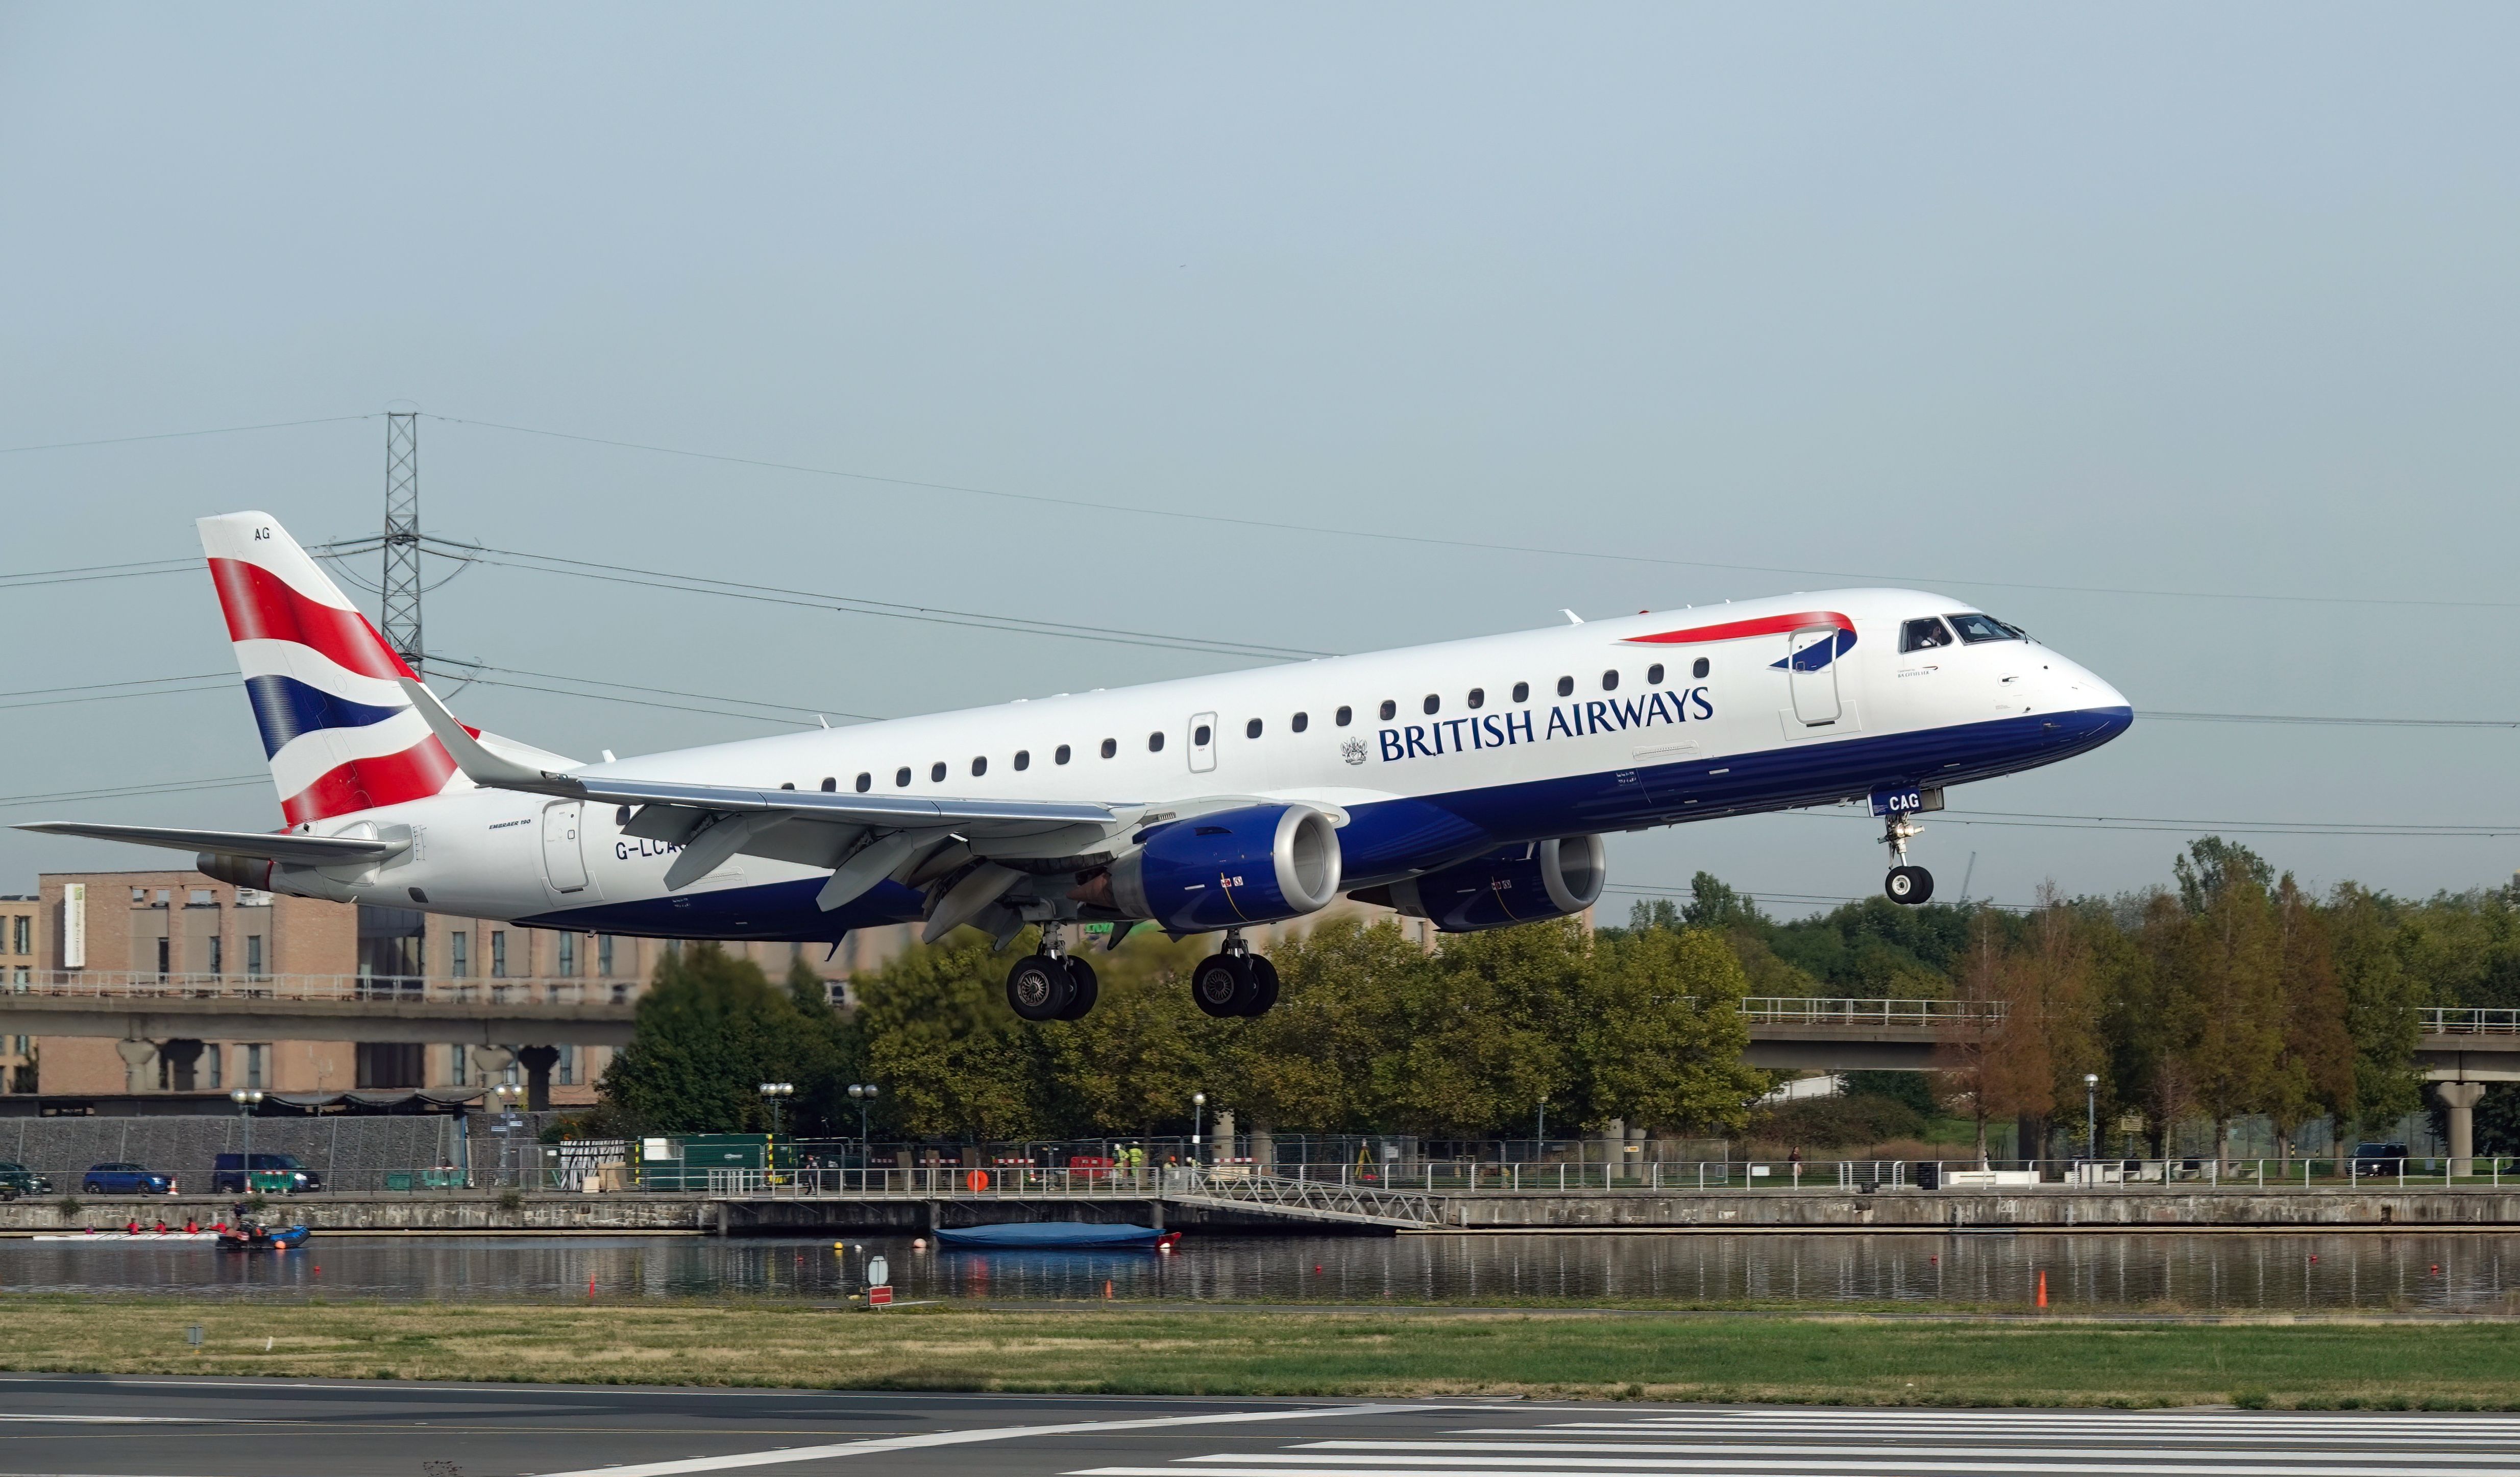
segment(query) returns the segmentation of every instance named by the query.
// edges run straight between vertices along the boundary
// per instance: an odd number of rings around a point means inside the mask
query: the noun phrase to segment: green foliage
[[[1758,1109],[1752,1116],[1748,1131],[1753,1139],[1806,1149],[1842,1149],[1868,1146],[1899,1139],[1921,1139],[1929,1131],[1929,1114],[1899,1098],[1870,1093],[1802,1099]],[[1916,1073],[1875,1075],[1904,1077],[1921,1084],[1925,1076]]]
[[[1856,1071],[1842,1074],[1840,1078],[1842,1099],[1883,1098],[1907,1107],[1921,1118],[1929,1118],[1943,1111],[1932,1090],[1929,1074],[1902,1071]]]
[[[667,954],[638,1007],[633,1041],[616,1055],[598,1085],[616,1129],[626,1132],[673,1133],[764,1131],[769,1119],[757,1085],[764,1081],[812,1082],[817,1071],[828,1073],[821,1038],[788,992],[772,988],[756,964],[731,956],[714,944],[696,944]]]

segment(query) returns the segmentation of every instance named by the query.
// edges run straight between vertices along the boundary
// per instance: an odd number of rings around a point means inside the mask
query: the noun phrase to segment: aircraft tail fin
[[[433,796],[459,780],[456,763],[398,683],[414,673],[336,584],[271,516],[256,511],[200,519],[198,529],[288,823],[292,825]]]

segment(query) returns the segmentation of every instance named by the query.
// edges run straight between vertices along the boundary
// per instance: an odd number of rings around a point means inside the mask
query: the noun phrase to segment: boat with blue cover
[[[286,1251],[303,1244],[311,1233],[311,1228],[303,1224],[294,1224],[277,1231],[261,1226],[239,1227],[221,1231],[218,1238],[219,1249],[230,1251]]]
[[[1135,1224],[1047,1222],[1007,1223],[958,1228],[941,1228],[935,1233],[940,1245],[953,1248],[1003,1250],[1051,1250],[1096,1248],[1133,1248],[1169,1251],[1178,1242],[1181,1232]]]

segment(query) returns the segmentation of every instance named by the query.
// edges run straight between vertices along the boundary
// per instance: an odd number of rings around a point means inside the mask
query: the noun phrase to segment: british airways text
[[[1475,715],[1378,730],[1381,760],[1387,762],[1552,740],[1710,718],[1714,715],[1706,686],[1672,692],[1655,691],[1627,699],[1604,699],[1550,707],[1545,726],[1540,725],[1533,709],[1504,714]]]

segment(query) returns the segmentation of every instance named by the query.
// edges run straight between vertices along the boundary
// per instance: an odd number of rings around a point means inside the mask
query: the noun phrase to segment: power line
[[[75,448],[224,435],[375,419],[373,414],[325,417],[286,422],[200,429],[167,433],[137,435],[65,442],[32,444],[0,448],[0,454]]]
[[[272,775],[266,771],[254,774],[177,781],[164,781],[139,785],[0,797],[0,807],[17,807],[124,798],[134,798],[199,790],[207,790],[272,783]]]
[[[1648,555],[1493,542],[1302,524],[1018,492],[859,472],[433,414],[428,417],[446,423],[719,463],[1058,507],[1243,528],[1500,553],[1528,554],[1682,568],[1906,583],[1925,577],[1910,574],[1885,574],[1677,559]],[[2159,598],[2242,600],[2261,602],[2445,608],[2520,608],[2520,602],[2243,593],[1935,577],[1928,582],[1962,586]]]
[[[1056,636],[1105,643],[1275,661],[1297,661],[1336,655],[1327,652],[1113,628],[878,601],[859,597],[727,580],[431,539],[427,540],[441,556],[496,567],[810,609],[833,611],[1012,633]]]
[[[477,664],[461,664],[481,671],[494,671],[599,687],[620,688],[630,691],[784,711],[807,716],[838,716],[860,721],[883,721],[873,715],[843,712],[833,708],[818,708],[646,686]]]

